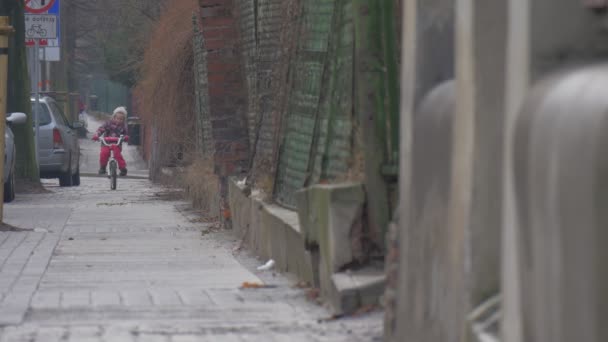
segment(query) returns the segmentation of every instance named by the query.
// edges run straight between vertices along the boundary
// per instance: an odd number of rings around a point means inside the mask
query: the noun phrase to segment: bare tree
[[[101,1],[79,0],[63,0],[67,18],[66,31],[69,76],[72,90],[80,80],[93,73],[103,75],[131,87],[136,83],[139,64],[142,58],[151,27],[159,19],[165,0],[109,0]]]

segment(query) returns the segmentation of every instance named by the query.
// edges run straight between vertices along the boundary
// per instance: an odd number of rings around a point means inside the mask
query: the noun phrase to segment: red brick
[[[219,63],[215,62],[211,63],[211,62],[206,65],[210,73],[211,72],[232,72],[240,69],[240,64],[238,63]]]
[[[220,84],[224,82],[225,80],[225,74],[221,73],[209,73],[208,78],[208,83],[211,84]]]
[[[203,32],[204,32],[211,29],[216,29],[222,27],[229,27],[235,24],[235,20],[232,18],[218,18],[212,17],[214,18],[203,18],[202,20]]]
[[[207,39],[235,39],[236,37],[236,33],[235,29],[231,26],[227,27],[208,27],[204,32],[204,37]]]
[[[225,7],[227,2],[226,0],[199,0],[199,4],[201,8],[208,7]]]

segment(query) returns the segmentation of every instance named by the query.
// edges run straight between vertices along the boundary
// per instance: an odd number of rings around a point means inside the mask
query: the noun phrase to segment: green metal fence
[[[302,27],[300,34],[300,45],[292,69],[294,80],[294,87],[289,97],[287,112],[285,116],[284,141],[282,146],[275,189],[275,199],[280,203],[289,207],[295,207],[294,193],[305,185],[309,177],[310,157],[318,119],[317,115],[322,89],[322,82],[325,68],[331,28],[334,12],[335,0],[309,0],[304,3]]]

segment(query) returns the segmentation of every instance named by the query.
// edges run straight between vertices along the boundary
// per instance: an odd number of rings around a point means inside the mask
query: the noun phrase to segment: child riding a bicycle
[[[124,141],[128,141],[127,128],[126,122],[127,112],[126,107],[117,107],[114,111],[112,117],[99,128],[93,137],[93,141],[98,141],[103,134],[104,138],[108,137],[117,138],[124,135]],[[126,176],[127,174],[126,162],[121,153],[121,147],[116,145],[106,146],[102,144],[100,154],[100,165],[99,174],[106,174],[106,168],[112,149],[114,150],[114,157],[118,163],[121,176]]]

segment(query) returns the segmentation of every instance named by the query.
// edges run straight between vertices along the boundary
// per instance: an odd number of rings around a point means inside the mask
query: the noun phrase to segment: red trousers
[[[115,150],[114,151],[114,157],[118,163],[119,169],[126,169],[126,163],[121,153],[121,148],[116,145],[112,145],[110,146],[101,146],[100,157],[100,167],[105,168],[108,162],[111,153],[111,149]]]

